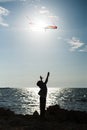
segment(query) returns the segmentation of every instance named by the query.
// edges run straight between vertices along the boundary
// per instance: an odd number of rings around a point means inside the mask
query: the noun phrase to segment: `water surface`
[[[0,88],[0,107],[9,108],[17,113],[24,114],[32,114],[36,109],[39,113],[39,97],[38,93],[39,89],[37,88]],[[57,104],[61,106],[59,107],[70,110],[74,110],[87,111],[87,88],[49,88],[48,90],[47,103],[46,107],[50,106],[48,105],[53,105]]]

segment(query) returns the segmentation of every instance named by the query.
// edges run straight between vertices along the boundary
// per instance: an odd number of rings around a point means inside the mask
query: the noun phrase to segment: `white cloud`
[[[39,13],[43,15],[48,15],[46,16],[52,19],[58,19],[58,16],[55,15],[51,12],[44,6],[43,5],[39,11]]]
[[[43,5],[39,11],[40,14],[45,14],[46,15],[50,14],[50,11],[46,9],[45,5],[44,7]]]
[[[0,7],[0,15],[8,15],[9,13],[10,12],[6,9],[2,7]]]
[[[46,7],[44,6],[42,6],[41,9],[46,9]]]
[[[67,41],[69,44],[71,48],[70,47],[70,51],[74,51],[78,49],[79,49],[84,46],[85,43],[82,42],[78,39],[74,37],[71,38],[73,39],[68,39]]]
[[[85,45],[84,48],[79,50],[81,52],[87,52],[87,45]]]
[[[10,12],[6,9],[0,6],[0,25],[3,26],[8,27],[8,24],[4,21],[3,16],[7,16],[9,13]]]
[[[49,10],[42,9],[44,10],[40,10],[40,14],[49,14],[50,13]]]

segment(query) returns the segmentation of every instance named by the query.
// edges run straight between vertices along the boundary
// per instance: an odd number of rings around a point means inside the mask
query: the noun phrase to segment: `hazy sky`
[[[87,87],[87,0],[0,0],[0,87],[35,87],[36,83],[39,79],[39,75],[41,75],[45,78],[47,72],[50,71],[51,75],[50,76],[48,87]],[[54,25],[58,26],[58,30],[50,30],[52,29],[46,30],[44,29],[44,25]],[[33,23],[33,29],[32,26],[30,23]]]

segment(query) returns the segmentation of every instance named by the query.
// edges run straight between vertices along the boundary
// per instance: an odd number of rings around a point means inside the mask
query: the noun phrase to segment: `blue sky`
[[[86,37],[87,29],[87,0],[0,0],[0,87],[35,87],[38,79],[39,81],[39,75],[41,75],[45,78],[47,72],[50,71],[51,74],[48,85],[50,87],[87,87],[87,35]],[[55,30],[51,30],[37,29],[35,27],[33,31],[31,28],[29,22],[36,24],[40,24],[40,22],[44,22],[48,25],[57,25],[59,29]]]

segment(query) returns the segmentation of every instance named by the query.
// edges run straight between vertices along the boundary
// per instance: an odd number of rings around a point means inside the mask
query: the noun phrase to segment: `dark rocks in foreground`
[[[12,111],[8,109],[7,110],[3,108],[0,108],[0,130],[87,130],[87,114],[86,112],[74,111],[72,110],[70,111],[62,109],[57,105],[53,106],[49,106],[47,109],[46,114],[46,119],[44,120],[40,120],[39,114],[35,111],[33,115],[26,115],[16,114]]]
[[[69,111],[69,110],[62,109],[57,105],[53,106],[49,106],[51,107],[47,108],[47,112],[46,112],[48,116],[49,118],[49,116],[54,118],[54,120],[56,120],[60,122],[63,121],[73,122],[78,123],[87,123],[87,112],[76,111],[72,110]]]

